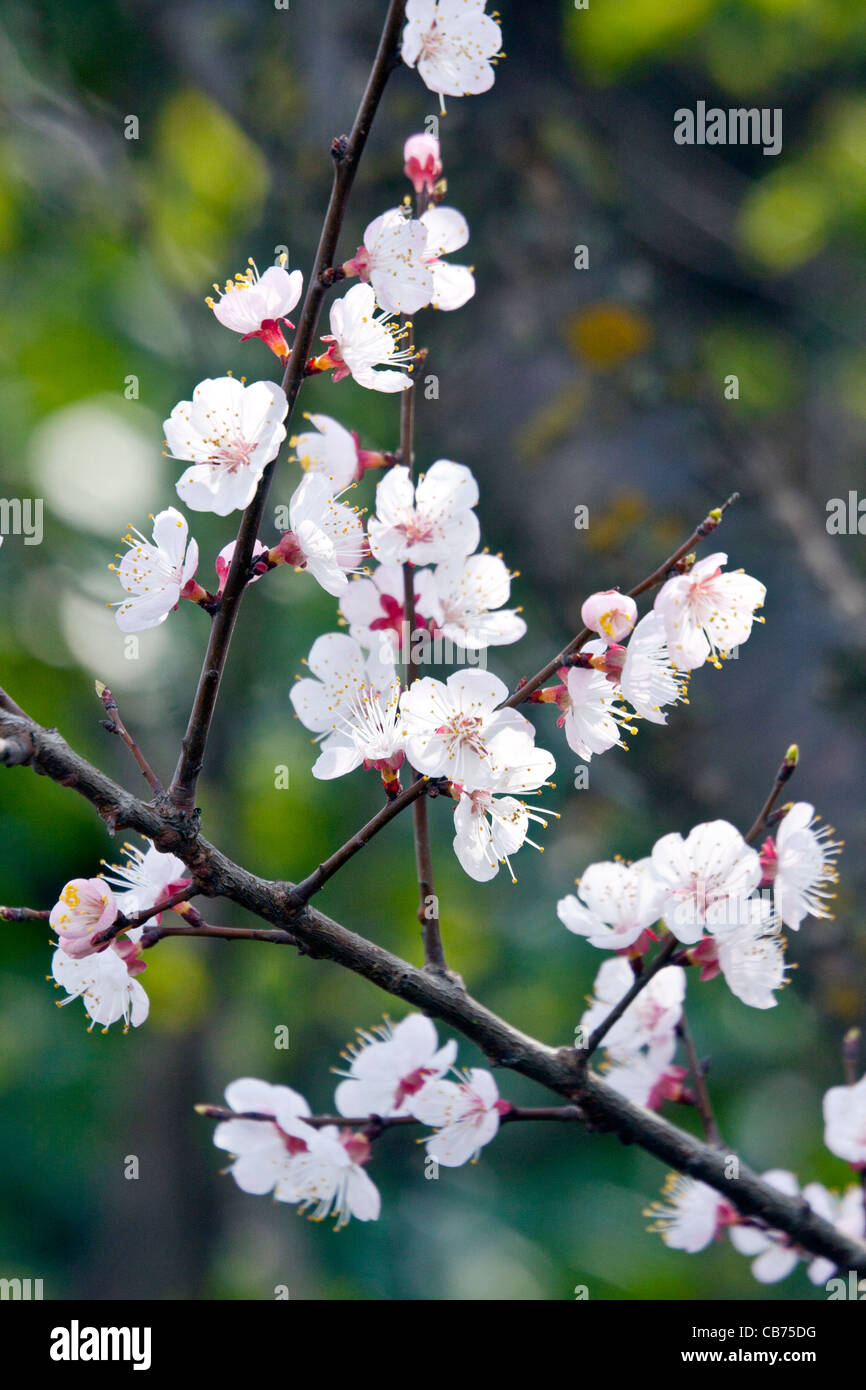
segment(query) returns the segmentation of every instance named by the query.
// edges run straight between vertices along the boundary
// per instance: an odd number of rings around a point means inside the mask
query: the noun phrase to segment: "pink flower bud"
[[[584,603],[581,610],[582,620],[587,628],[598,633],[609,640],[616,642],[630,633],[637,620],[637,605],[633,599],[614,590],[593,593]]]
[[[442,173],[443,167],[438,138],[428,134],[417,134],[408,138],[404,147],[404,169],[416,192],[432,191],[435,184]]]
[[[215,563],[215,567],[219,581],[217,593],[218,597],[222,595],[236,547],[236,541],[232,541],[220,551]],[[269,548],[257,539],[254,544],[253,553],[254,559],[267,554]],[[265,570],[255,573],[249,582],[254,582],[261,577]]]

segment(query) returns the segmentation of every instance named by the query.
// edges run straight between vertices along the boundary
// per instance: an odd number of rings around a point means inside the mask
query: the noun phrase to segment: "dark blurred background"
[[[847,1170],[821,1148],[820,1096],[840,1079],[840,1035],[864,1016],[862,725],[866,588],[861,537],[826,533],[827,500],[866,486],[861,462],[866,432],[863,233],[866,226],[866,15],[859,0],[591,0],[590,8],[499,0],[507,55],[490,94],[450,102],[441,129],[449,198],[469,218],[479,294],[461,313],[416,316],[440,399],[418,404],[418,461],[458,458],[479,475],[484,539],[522,573],[515,587],[531,627],[524,644],[492,654],[491,667],[510,681],[534,671],[574,632],[588,591],[641,578],[735,488],[743,495],[717,538],[733,560],[767,583],[766,623],[725,670],[696,673],[689,706],[590,764],[590,790],[572,791],[574,763],[549,710],[536,711],[541,742],[557,754],[559,823],[545,834],[546,856],[521,851],[518,884],[470,882],[452,857],[449,808],[432,806],[437,879],[449,959],[484,1002],[551,1044],[569,1041],[602,956],[563,932],[554,904],[592,859],[645,854],[659,834],[717,816],[748,826],[790,741],[802,747],[794,793],[813,802],[847,841],[835,921],[806,923],[789,950],[800,966],[773,1012],[747,1010],[718,982],[700,989],[692,1020],[726,1135],[752,1164],[844,1185]],[[152,762],[170,775],[207,635],[204,615],[186,604],[128,660],[107,603],[118,596],[106,569],[125,526],[175,501],[176,466],[161,458],[161,421],[201,378],[231,369],[255,379],[278,371],[266,349],[222,331],[202,302],[211,284],[287,245],[292,266],[309,269],[329,188],[329,139],[350,127],[385,9],[380,0],[293,0],[286,12],[263,0],[80,0],[73,6],[7,1],[0,30],[3,496],[45,498],[42,547],[9,536],[0,555],[0,680],[26,709],[131,787],[138,774],[99,726],[93,679],[108,681]],[[726,1242],[696,1257],[668,1252],[641,1215],[665,1177],[656,1161],[613,1140],[538,1126],[507,1129],[477,1165],[423,1181],[423,1149],[387,1134],[370,1169],[385,1197],[381,1222],[334,1234],[235,1189],[192,1106],[244,1073],[291,1084],[328,1109],[339,1051],[355,1027],[404,1010],[340,969],[261,947],[168,940],[147,958],[152,1017],[140,1031],[87,1034],[82,1005],[55,1009],[47,933],[40,924],[3,927],[0,981],[0,1275],[44,1278],[46,1297],[253,1298],[398,1299],[568,1299],[580,1283],[596,1298],[819,1298],[801,1272],[765,1291]],[[292,717],[286,693],[315,634],[334,628],[334,603],[309,579],[278,575],[252,590],[236,636],[200,793],[206,835],[261,875],[301,877],[378,805],[375,777],[315,783],[308,734]],[[61,788],[18,771],[0,777],[0,902],[49,907],[63,883],[120,851],[88,806]],[[419,956],[409,822],[395,824],[321,896],[324,910],[414,960]],[[416,74],[402,67],[390,82],[354,194],[340,250],[351,255],[368,220],[403,197],[402,143],[438,106]],[[673,142],[673,111],[696,104],[784,108],[784,152],[772,159],[754,147],[680,147]],[[397,444],[394,400],[320,379],[303,388],[302,408],[332,412],[373,447]],[[194,514],[203,581],[237,521]],[[510,1099],[544,1103],[529,1082],[500,1077]],[[283,464],[272,500],[287,502],[298,468]],[[590,506],[589,531],[573,525],[577,505]],[[290,1051],[273,1047],[278,1026],[290,1028]],[[273,786],[279,764],[290,767],[290,790]],[[589,270],[574,269],[576,246],[589,247]],[[139,1180],[123,1177],[128,1155],[140,1158]],[[739,377],[739,400],[724,398],[728,376]],[[221,904],[214,920],[242,920]]]

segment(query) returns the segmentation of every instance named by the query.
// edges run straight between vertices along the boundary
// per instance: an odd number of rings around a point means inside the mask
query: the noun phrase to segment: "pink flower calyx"
[[[771,884],[775,881],[778,868],[778,856],[775,843],[772,837],[767,837],[760,849],[760,860],[762,872],[762,887]]]
[[[716,939],[711,936],[705,936],[697,944],[686,951],[685,955],[689,962],[700,967],[700,981],[705,982],[716,977],[720,972],[721,968],[718,955],[718,947]]]
[[[345,1129],[339,1134],[339,1141],[354,1164],[362,1166],[370,1160],[372,1153],[370,1141],[364,1133]]]
[[[281,322],[293,330],[294,324],[286,318],[264,320],[259,328],[243,335],[240,341],[245,341],[252,338],[260,338],[280,360],[285,360],[289,355],[290,349],[280,326]]]

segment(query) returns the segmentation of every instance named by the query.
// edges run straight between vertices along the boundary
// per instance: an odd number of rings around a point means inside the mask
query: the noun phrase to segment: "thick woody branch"
[[[197,834],[189,821],[168,805],[164,813],[136,799],[74,752],[56,731],[43,729],[21,714],[12,714],[0,700],[0,738],[22,738],[33,746],[27,761],[34,771],[72,788],[91,802],[105,821],[115,828],[133,829],[151,838],[158,848],[179,854],[195,877],[198,891],[209,896],[224,896],[291,936],[305,954],[341,965],[395,997],[450,1026],[481,1049],[492,1065],[518,1071],[581,1109],[588,1127],[614,1134],[624,1142],[636,1144],[666,1164],[715,1188],[741,1213],[787,1234],[793,1243],[812,1254],[825,1256],[842,1268],[866,1274],[866,1245],[842,1234],[810,1210],[801,1199],[788,1197],[765,1183],[744,1164],[732,1165],[729,1156],[680,1130],[658,1114],[632,1105],[581,1063],[579,1050],[571,1046],[554,1048],[528,1036],[472,998],[449,976],[420,969],[304,904],[292,884],[266,881],[239,867]]]
[[[364,147],[390,72],[399,61],[398,44],[407,0],[391,0],[374,63],[350,136],[333,142],[334,182],[291,353],[281,382],[288,401],[287,426],[291,418],[317,327],[325,291],[320,274],[333,262],[350,191]],[[220,606],[213,618],[210,637],[180,755],[170,789],[171,801],[185,816],[193,815],[197,783],[240,603],[248,581],[253,550],[263,518],[276,466],[276,459],[265,470],[254,499],[244,513]]]

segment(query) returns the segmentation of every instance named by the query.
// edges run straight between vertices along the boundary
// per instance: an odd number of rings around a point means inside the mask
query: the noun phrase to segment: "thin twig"
[[[185,888],[179,889],[165,899],[151,907],[130,915],[120,913],[112,925],[92,938],[94,945],[101,945],[110,941],[123,932],[143,925],[152,918],[171,909],[195,895],[199,891],[195,884],[189,884]]]
[[[301,1116],[303,1123],[314,1128],[323,1128],[329,1126],[358,1129],[362,1128],[371,1129],[378,1133],[388,1129],[413,1126],[423,1123],[411,1115],[391,1116],[370,1115],[351,1117],[324,1114],[315,1116]],[[580,1122],[583,1118],[580,1108],[572,1105],[543,1107],[513,1107],[500,1115],[500,1124],[519,1122]],[[274,1116],[263,1112],[239,1112],[226,1107],[200,1103],[193,1108],[202,1117],[221,1121],[246,1120],[274,1123]]]
[[[407,806],[426,794],[430,787],[428,778],[418,778],[391,800],[358,831],[327,859],[318,865],[314,871],[294,887],[294,896],[299,903],[306,903],[313,894],[321,889],[332,876]]]
[[[302,383],[326,290],[320,275],[333,264],[351,186],[390,72],[398,64],[398,44],[407,0],[391,0],[373,65],[350,135],[333,141],[334,178],[332,190],[291,353],[281,382],[289,404],[285,422],[288,427]],[[169,793],[172,803],[186,815],[193,813],[196,789],[239,606],[248,581],[254,545],[263,518],[277,460],[266,466],[254,500],[244,513],[220,606],[212,621],[210,637],[179,758]]]
[[[629,596],[634,598],[664,582],[675,565],[687,555],[696,544],[717,529],[725,512],[740,496],[735,492],[718,508],[714,509],[683,543],[653,572],[629,591]],[[503,702],[503,707],[515,707],[524,701],[545,683],[571,655],[597,634],[584,627],[565,648],[533,677],[520,683],[510,697]]]
[[[705,1068],[698,1057],[690,1027],[684,1009],[676,1030],[682,1041],[689,1068],[694,1084],[696,1107],[700,1116],[704,1131],[704,1136],[708,1144],[719,1146],[722,1141],[714,1113],[707,1083]]]
[[[744,837],[747,843],[751,843],[759,834],[767,822],[769,816],[783,787],[792,776],[797,766],[799,758],[799,753],[796,745],[791,745],[788,750],[774,781],[773,786],[756,820]]]
[[[648,984],[669,962],[680,942],[671,934],[652,962],[634,981],[630,988],[591,1034],[585,1047],[578,1050],[578,1057],[584,1067],[590,1058],[616,1023]]]
[[[141,941],[143,948],[147,949],[155,945],[164,938],[189,936],[214,938],[226,940],[254,940],[270,942],[274,944],[298,947],[300,942],[288,932],[278,929],[264,929],[217,926],[204,923],[198,924],[155,926],[146,928]]]
[[[116,699],[108,687],[97,681],[95,684],[96,692],[109,717],[107,721],[103,721],[103,726],[118,735],[129,750],[146,780],[157,796],[164,791],[161,783],[122,720],[120,716]]]
[[[413,804],[414,846],[419,897],[417,916],[421,925],[425,964],[430,970],[447,971],[447,966],[441,934],[438,904],[436,897],[429,829],[427,797],[417,797]],[[409,648],[405,655],[405,682],[408,689],[419,674],[413,655],[415,620],[414,582],[415,568],[408,560],[403,566],[404,606],[402,632],[408,635]],[[411,478],[414,470],[414,434],[416,388],[414,384],[401,396],[401,453],[403,465],[408,467]],[[412,325],[404,320],[406,347],[413,347]],[[414,779],[418,781],[420,774],[413,768]]]

